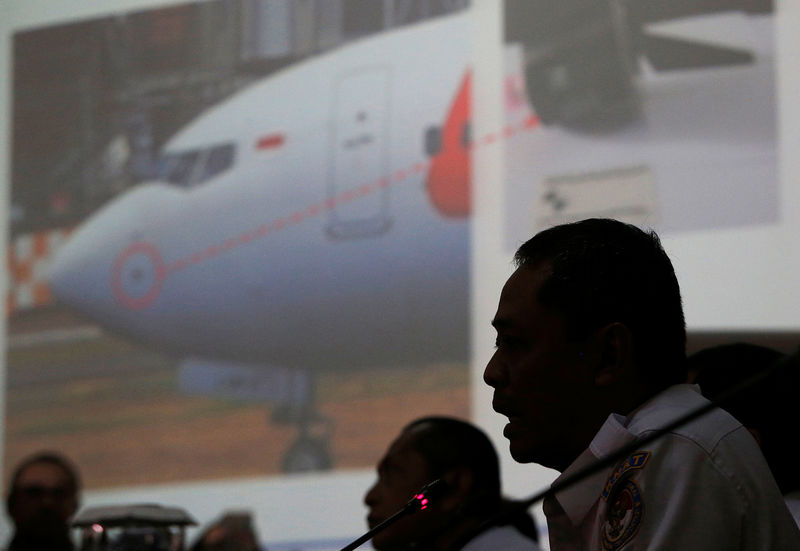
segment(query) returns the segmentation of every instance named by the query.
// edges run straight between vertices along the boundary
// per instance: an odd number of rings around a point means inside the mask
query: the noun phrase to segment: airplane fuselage
[[[469,161],[452,136],[467,122],[453,110],[468,103],[469,81],[466,18],[462,13],[372,37],[273,74],[204,113],[169,141],[162,152],[168,168],[161,180],[141,184],[112,201],[78,228],[53,265],[52,286],[57,297],[115,332],[174,353],[309,368],[407,364],[417,362],[460,361],[467,358],[469,259],[469,225],[467,213],[453,210],[468,192]],[[452,164],[459,174],[448,182]],[[451,155],[446,167],[437,160]]]

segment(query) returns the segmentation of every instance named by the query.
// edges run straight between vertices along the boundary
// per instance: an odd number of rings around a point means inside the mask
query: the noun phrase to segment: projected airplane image
[[[297,423],[301,434],[285,456],[284,469],[299,470],[330,467],[326,436],[312,436],[312,425],[320,421],[314,407],[313,371],[467,360],[470,161],[468,151],[470,83],[463,15],[379,35],[298,64],[263,79],[203,113],[178,133],[163,147],[159,179],[142,183],[105,206],[80,226],[54,260],[49,281],[58,299],[120,335],[183,356],[181,384],[188,391],[267,398],[281,404],[278,415]],[[413,42],[418,56],[401,54]]]
[[[505,128],[471,129],[470,10],[374,34],[276,71],[202,112],[161,147],[157,178],[139,183],[104,206],[74,231],[52,264],[49,281],[56,298],[114,333],[181,358],[180,385],[186,392],[274,402],[272,419],[296,424],[300,434],[284,455],[283,469],[293,471],[332,467],[327,422],[315,406],[315,378],[324,370],[345,376],[351,370],[468,361],[471,150],[507,138],[507,181],[486,183],[505,193],[507,242],[529,233],[532,205],[541,201],[542,220],[556,219],[583,197],[601,198],[616,209],[633,197],[638,209],[663,165],[674,166],[660,147],[673,135],[702,137],[693,117],[657,116],[655,105],[689,105],[683,97],[725,67],[751,82],[750,70],[770,71],[750,51],[649,34],[650,23],[744,9],[735,2],[699,6],[682,1],[663,13],[653,1],[621,20],[607,2],[596,13],[571,10],[582,2],[561,2],[564,12],[544,9],[552,2],[506,2],[505,89]],[[678,72],[682,89],[647,95],[655,73]],[[755,167],[774,166],[774,138],[757,142]],[[578,36],[561,35],[576,14],[584,14]],[[768,135],[772,112],[768,103],[755,117]],[[705,141],[728,163],[728,151],[714,134]],[[670,187],[686,202],[699,194],[665,182],[659,193]],[[771,3],[755,2],[753,12],[770,13]],[[609,148],[624,159],[608,169]],[[699,19],[702,31],[717,28],[705,17]],[[580,189],[581,197],[563,197],[565,189]],[[689,155],[698,148],[690,141],[682,141]],[[635,67],[653,65],[642,76]],[[672,119],[688,124],[673,129]],[[587,199],[588,210],[601,208]]]
[[[506,245],[511,250],[534,229],[592,216],[608,216],[656,228],[662,233],[718,229],[778,222],[778,180],[774,8],[772,0],[658,0],[590,2],[582,0],[506,0],[505,40],[518,45],[528,98],[542,125],[540,131],[511,142],[506,151],[505,205]]]

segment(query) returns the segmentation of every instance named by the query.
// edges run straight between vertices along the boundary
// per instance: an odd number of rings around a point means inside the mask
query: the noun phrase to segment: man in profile
[[[8,514],[14,524],[14,532],[7,551],[70,551],[74,548],[70,535],[70,521],[77,510],[79,505],[80,480],[77,471],[65,457],[55,453],[43,452],[27,457],[15,469],[10,481],[6,502]]]
[[[372,546],[379,551],[458,551],[502,550],[507,551],[537,551],[535,526],[531,517],[519,510],[501,526],[487,521],[503,507],[513,508],[513,504],[501,499],[500,476],[497,455],[488,437],[478,428],[464,421],[447,417],[425,417],[410,423],[391,444],[377,467],[378,478],[363,499],[369,510],[367,521],[371,529],[401,510],[423,486],[437,479],[442,480],[443,488],[438,497],[432,497],[426,509],[404,517],[373,537]]]
[[[496,350],[486,368],[483,379],[494,388],[493,408],[509,419],[504,431],[513,457],[520,462],[535,462],[562,472],[560,480],[707,402],[695,387],[686,384],[685,326],[678,283],[671,263],[655,234],[614,220],[592,219],[543,230],[519,248],[515,256],[517,268],[504,286],[493,323],[497,333]],[[718,409],[654,441],[616,464],[544,500],[552,550],[685,549],[800,549],[800,536],[756,443],[744,427],[726,412]]]

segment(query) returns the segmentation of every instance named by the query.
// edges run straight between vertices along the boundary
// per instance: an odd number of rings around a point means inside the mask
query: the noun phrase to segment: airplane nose
[[[81,298],[85,298],[94,285],[88,281],[85,268],[90,264],[91,259],[87,253],[91,249],[86,244],[87,238],[81,236],[81,230],[77,230],[66,243],[59,248],[49,267],[48,280],[53,295],[61,302],[76,308]]]
[[[145,300],[151,300],[164,276],[163,263],[155,247],[146,243],[143,230],[156,221],[148,219],[153,209],[153,194],[159,190],[142,187],[111,202],[81,225],[58,251],[50,266],[48,279],[54,296],[62,303],[96,319],[104,319],[109,312],[122,306],[140,306]]]

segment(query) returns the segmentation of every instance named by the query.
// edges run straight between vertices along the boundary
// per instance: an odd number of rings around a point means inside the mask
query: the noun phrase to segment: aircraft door
[[[372,236],[386,232],[391,224],[388,211],[389,205],[389,189],[384,179],[389,175],[389,146],[388,142],[390,74],[388,69],[378,67],[343,74],[334,82],[332,143],[330,148],[331,160],[328,182],[328,199],[332,204],[326,230],[331,237],[339,239],[348,239]]]

